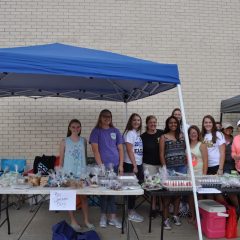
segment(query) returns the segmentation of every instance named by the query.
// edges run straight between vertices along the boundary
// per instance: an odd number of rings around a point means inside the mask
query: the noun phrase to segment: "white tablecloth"
[[[143,195],[144,193],[143,189],[139,188],[140,189],[128,190],[120,190],[118,191],[107,189],[104,187],[97,187],[95,188],[91,187],[87,187],[80,189],[68,188],[70,187],[65,188],[59,187],[60,188],[42,187],[33,187],[25,189],[21,189],[10,187],[0,187],[0,194],[44,194],[50,194],[51,189],[52,190],[76,190],[77,195],[117,195],[121,196],[132,195]]]

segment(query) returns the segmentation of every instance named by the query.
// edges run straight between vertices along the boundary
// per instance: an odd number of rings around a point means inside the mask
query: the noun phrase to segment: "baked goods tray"
[[[216,175],[207,175],[202,176],[197,176],[195,177],[196,181],[197,182],[204,188],[219,188],[217,189],[221,188],[222,182],[220,177]]]
[[[192,182],[187,180],[167,180],[162,184],[164,188],[170,191],[192,191],[193,187],[192,189]]]

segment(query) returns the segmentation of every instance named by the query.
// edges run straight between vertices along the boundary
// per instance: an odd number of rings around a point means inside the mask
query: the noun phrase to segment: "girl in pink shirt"
[[[232,154],[231,154],[233,159],[235,160],[235,167],[239,173],[240,171],[240,119],[237,123],[238,131],[239,134],[235,136],[232,144]]]

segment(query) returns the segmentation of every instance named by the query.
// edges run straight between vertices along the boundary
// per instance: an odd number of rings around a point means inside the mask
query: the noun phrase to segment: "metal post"
[[[223,113],[221,113],[220,118],[220,122],[222,125]]]
[[[126,102],[125,105],[125,118],[127,124],[128,118],[128,106]]]
[[[182,115],[182,119],[184,134],[186,145],[188,160],[188,166],[189,166],[192,183],[193,189],[193,194],[195,207],[197,223],[198,228],[198,232],[199,240],[202,240],[202,232],[200,218],[198,204],[196,188],[196,185],[194,173],[192,163],[192,157],[190,149],[190,145],[188,136],[186,124],[186,120],[184,106],[183,100],[181,87],[179,83],[177,86],[178,90],[178,94],[180,102],[180,106]]]

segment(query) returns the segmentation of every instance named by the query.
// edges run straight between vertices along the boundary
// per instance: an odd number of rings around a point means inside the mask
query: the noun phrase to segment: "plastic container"
[[[226,214],[226,210],[225,206],[213,200],[200,200],[198,201],[199,207],[199,211],[201,219],[201,221],[202,231],[207,238],[224,238],[225,236],[226,217],[228,217],[228,214]]]
[[[15,171],[20,173],[24,172],[24,170],[26,166],[26,159],[23,158],[19,159],[6,159],[8,158],[4,159],[2,157],[1,162],[1,167],[2,171],[9,170],[7,171],[12,171],[16,172]]]

